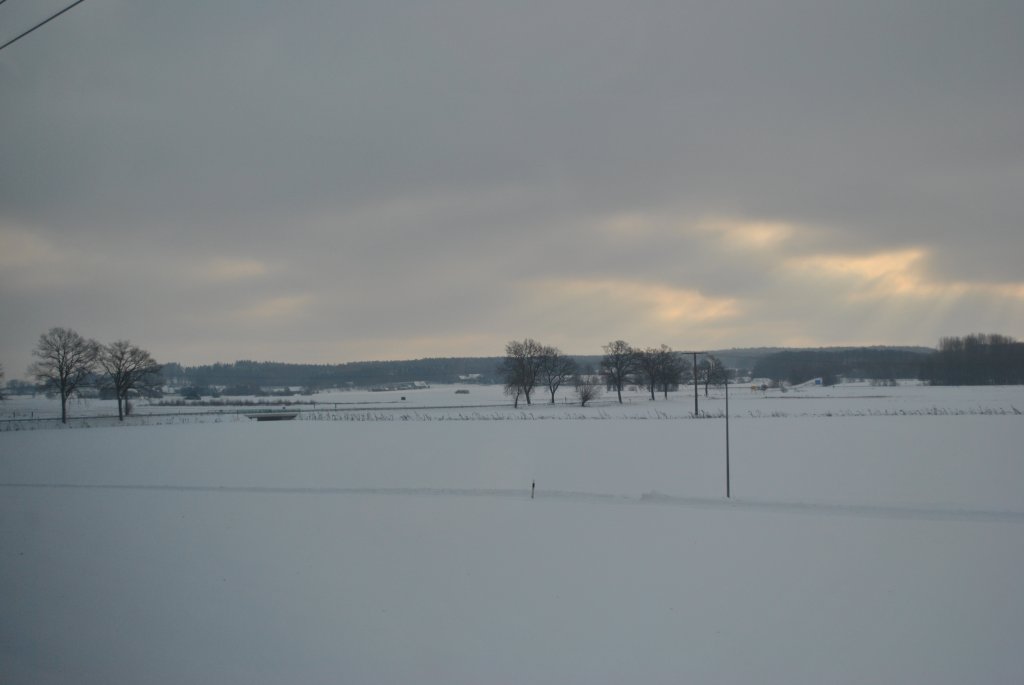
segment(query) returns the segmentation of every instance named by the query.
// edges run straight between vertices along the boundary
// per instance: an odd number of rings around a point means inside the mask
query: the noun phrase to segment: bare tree
[[[581,374],[576,377],[574,387],[576,396],[581,406],[586,406],[587,403],[600,397],[603,391],[604,380],[599,376],[591,374]]]
[[[577,370],[576,360],[566,356],[556,347],[544,346],[541,351],[539,359],[539,367],[538,371],[540,382],[545,385],[551,395],[551,404],[555,403],[555,396],[559,388],[573,378]]]
[[[722,361],[715,356],[709,354],[702,360],[698,366],[698,380],[704,384],[705,398],[709,393],[709,386],[713,384],[717,387],[725,383],[727,376],[727,371]]]
[[[663,344],[659,347],[636,351],[636,363],[637,373],[645,387],[649,389],[653,401],[656,390],[660,389],[666,399],[669,389],[675,389],[683,380],[684,376],[688,376],[690,366],[682,354],[673,350],[668,346]]]
[[[643,350],[639,349],[635,350],[635,361],[636,375],[641,384],[649,389],[651,401],[656,400],[655,393],[658,386],[661,374],[661,366],[664,361],[663,357],[659,353],[659,348],[647,348]]]
[[[626,342],[622,340],[617,340],[603,346],[605,354],[600,363],[601,374],[604,378],[608,386],[616,389],[619,403],[622,404],[622,387],[632,381],[636,366],[636,351]]]
[[[506,346],[506,356],[500,368],[500,372],[504,380],[505,394],[512,396],[514,400],[514,406],[518,407],[519,397],[524,397],[528,405],[532,404],[531,395],[538,382],[540,362],[543,346],[531,338],[520,341],[511,341]]]
[[[107,378],[117,397],[119,420],[123,420],[128,406],[128,395],[130,391],[142,388],[151,388],[159,382],[158,374],[161,368],[148,352],[123,339],[101,347],[97,361],[106,374]]]
[[[70,395],[87,381],[93,372],[100,345],[94,340],[84,338],[74,330],[55,327],[40,336],[37,346],[32,354],[40,359],[29,367],[29,373],[46,388],[58,392],[61,400],[61,423],[67,423],[67,401]]]
[[[664,344],[656,351],[657,361],[657,383],[666,398],[669,390],[677,388],[689,374],[690,365],[680,352],[675,351]]]

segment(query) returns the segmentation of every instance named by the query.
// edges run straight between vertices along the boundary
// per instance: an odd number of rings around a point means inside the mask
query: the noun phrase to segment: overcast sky
[[[530,336],[574,354],[600,354],[602,344],[619,337],[636,345],[710,348],[773,345],[937,344],[939,337],[981,331],[1024,337],[1024,7],[1020,0],[744,1],[622,0],[202,1],[89,0],[0,53],[0,360],[9,378],[23,375],[40,332],[61,325],[106,342],[127,337],[161,360],[188,364],[245,359],[314,362],[502,354],[505,341]],[[0,43],[68,4],[67,0],[14,0],[0,4]]]

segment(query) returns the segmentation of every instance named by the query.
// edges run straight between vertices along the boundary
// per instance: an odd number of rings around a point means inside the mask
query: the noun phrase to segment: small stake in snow
[[[535,489],[536,485],[535,481],[532,482],[531,491],[531,500],[534,499]]]

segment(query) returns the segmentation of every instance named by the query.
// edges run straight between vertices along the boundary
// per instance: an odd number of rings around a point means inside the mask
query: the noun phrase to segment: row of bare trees
[[[59,394],[61,402],[61,421],[67,423],[67,401],[76,390],[89,384],[97,383],[112,390],[117,398],[119,419],[123,421],[128,405],[129,392],[149,389],[159,384],[161,367],[148,352],[124,339],[105,345],[94,340],[85,338],[72,329],[55,327],[41,335],[33,354],[38,360],[30,366],[29,372],[44,389]]]
[[[518,407],[519,400],[524,398],[528,405],[532,403],[533,392],[538,386],[543,387],[550,393],[551,403],[555,403],[555,396],[559,388],[575,379],[578,371],[575,360],[565,355],[558,348],[544,345],[530,338],[520,341],[511,341],[506,346],[506,356],[502,363],[501,372],[504,382],[505,393],[513,397],[514,406]]]
[[[712,354],[704,353],[702,358],[694,368],[683,352],[676,351],[664,344],[658,347],[637,348],[622,340],[617,340],[602,346],[605,353],[600,363],[601,374],[606,380],[609,389],[616,390],[619,402],[622,403],[622,389],[627,386],[634,385],[649,389],[651,401],[656,399],[656,392],[662,392],[666,400],[670,391],[685,383],[696,382],[704,385],[704,391],[706,396],[710,385],[721,385],[727,381],[727,371],[722,361]]]
[[[695,369],[683,354],[663,344],[659,347],[637,348],[622,340],[613,341],[603,346],[604,355],[601,360],[598,375],[581,373],[575,361],[554,347],[544,345],[532,339],[512,341],[506,345],[506,355],[500,370],[504,381],[506,394],[511,395],[517,408],[521,398],[531,405],[533,391],[538,387],[545,387],[550,394],[552,404],[559,388],[572,383],[582,406],[599,395],[603,386],[616,392],[619,403],[622,403],[622,390],[628,386],[636,385],[649,389],[651,400],[656,400],[656,392],[661,391],[667,399],[668,392],[687,382],[703,383],[706,396],[710,385],[720,385],[727,380],[727,372],[723,364],[715,355],[705,354]]]

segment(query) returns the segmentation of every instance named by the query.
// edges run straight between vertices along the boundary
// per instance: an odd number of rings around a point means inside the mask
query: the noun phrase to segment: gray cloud
[[[929,283],[1019,284],[1024,178],[1023,8],[1016,2],[723,3],[616,2],[302,2],[288,6],[238,1],[146,5],[100,0],[82,6],[0,54],[0,231],[15,255],[0,266],[4,358],[23,359],[40,329],[75,322],[95,336],[134,336],[174,358],[229,358],[249,348],[274,357],[338,360],[370,354],[385,339],[403,357],[431,353],[486,353],[500,336],[561,337],[566,348],[585,353],[597,337],[630,337],[568,283],[607,280],[739,301],[745,314],[699,326],[684,318],[670,335],[737,335],[725,344],[859,340],[924,343],[974,327],[1024,334],[1014,290],[972,290],[938,316],[923,300],[898,303],[908,327],[839,301],[862,281],[788,283],[785,259],[805,254],[867,256],[922,249],[914,274]],[[717,220],[788,225],[796,231],[782,243],[746,249],[705,227]],[[627,316],[623,301],[618,324],[653,337],[664,322],[645,310]],[[31,8],[3,5],[0,27],[29,25]],[[234,281],[204,281],[201,266],[242,269]],[[49,248],[72,265],[59,270],[39,256]],[[803,310],[785,330],[775,327],[796,305]],[[254,310],[257,302],[276,302],[280,309]]]

